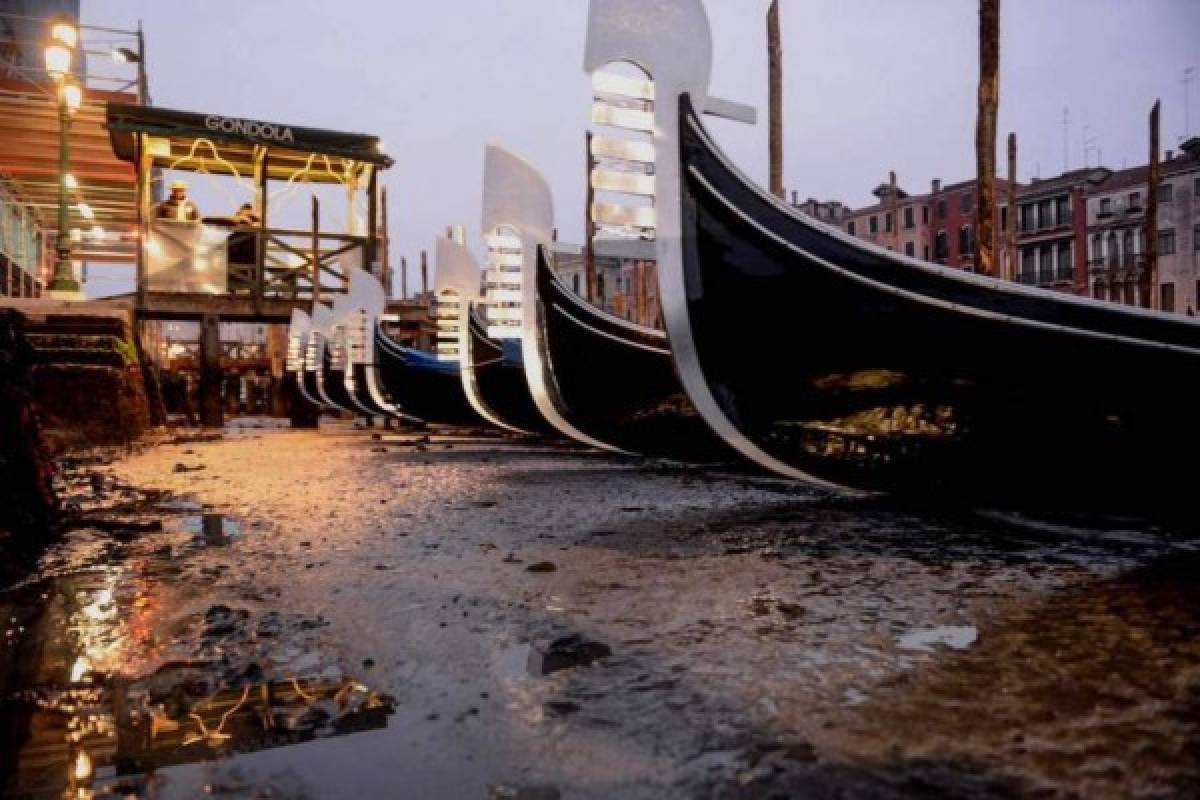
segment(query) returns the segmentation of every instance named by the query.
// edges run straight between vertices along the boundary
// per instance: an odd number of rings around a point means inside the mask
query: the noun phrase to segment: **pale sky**
[[[416,255],[451,224],[466,224],[469,242],[478,242],[484,144],[499,143],[531,160],[551,182],[562,239],[580,241],[583,225],[583,137],[588,121],[591,88],[581,69],[587,0],[83,0],[83,23],[145,30],[152,99],[160,106],[381,135],[397,164],[384,175],[389,194],[394,264],[407,255],[414,287]],[[870,192],[894,168],[900,185],[912,192],[927,191],[931,177],[951,182],[973,177],[978,3],[964,0],[781,0],[785,78],[785,184],[791,191],[859,206],[872,202]],[[1002,0],[999,144],[1014,129],[1020,141],[1019,177],[1056,175],[1064,166],[1063,108],[1070,108],[1066,142],[1069,168],[1083,166],[1083,136],[1093,139],[1089,161],[1117,168],[1147,160],[1147,113],[1155,98],[1162,98],[1162,146],[1176,147],[1184,132],[1184,68],[1200,65],[1200,0]],[[759,107],[759,126],[711,122],[718,141],[751,176],[766,183],[766,105],[765,0],[706,0],[716,42],[712,93]],[[1200,134],[1200,79],[1191,83],[1190,132]]]

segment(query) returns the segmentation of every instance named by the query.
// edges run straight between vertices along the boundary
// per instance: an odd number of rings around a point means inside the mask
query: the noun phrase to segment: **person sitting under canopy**
[[[155,207],[154,215],[156,219],[166,219],[187,222],[197,222],[201,219],[195,203],[187,195],[188,184],[180,179],[171,183],[169,197]]]

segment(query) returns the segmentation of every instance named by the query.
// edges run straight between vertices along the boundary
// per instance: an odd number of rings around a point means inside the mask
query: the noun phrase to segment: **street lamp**
[[[59,116],[59,187],[58,234],[56,238],[56,259],[48,294],[66,299],[79,299],[80,286],[74,275],[71,257],[71,238],[67,233],[69,221],[69,184],[78,185],[70,173],[69,138],[71,115],[79,109],[82,103],[82,88],[71,74],[71,62],[79,40],[78,26],[68,17],[56,17],[50,21],[50,41],[45,49],[46,70],[55,85]]]

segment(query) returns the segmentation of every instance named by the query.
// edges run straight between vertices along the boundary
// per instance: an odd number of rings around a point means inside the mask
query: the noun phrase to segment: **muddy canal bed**
[[[110,461],[78,459],[63,475],[78,518],[61,539],[42,549],[7,552],[0,580],[5,635],[0,653],[4,797],[473,797],[488,798],[735,797],[1200,797],[1200,537],[1122,520],[1028,520],[982,514],[940,514],[812,492],[757,475],[677,468],[453,431],[429,436],[378,434],[334,426],[310,433],[243,426],[218,437],[161,444]]]

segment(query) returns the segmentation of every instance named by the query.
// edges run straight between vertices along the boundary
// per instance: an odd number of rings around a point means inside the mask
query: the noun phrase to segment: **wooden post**
[[[640,260],[636,262],[635,271],[636,287],[635,285],[636,299],[636,315],[638,324],[646,325],[647,290],[646,281],[646,262]]]
[[[387,190],[384,186],[381,190],[380,205],[380,240],[382,244],[381,269],[381,281],[384,287],[385,296],[391,298],[393,290],[393,279],[390,261],[390,242],[388,217]]]
[[[364,255],[364,268],[371,274],[382,279],[382,270],[376,272],[376,264],[378,249],[377,235],[378,227],[378,173],[374,167],[369,167],[370,171],[367,188],[368,207],[367,212],[367,242]]]
[[[407,261],[406,257],[401,257],[401,299],[407,299],[408,295],[407,284]]]
[[[769,128],[770,192],[780,198],[784,199],[783,174],[783,127],[782,112],[783,96],[782,53],[779,8],[779,0],[772,0],[768,8],[767,21],[768,78],[769,88]]]
[[[260,222],[260,230],[256,238],[256,257],[254,283],[252,295],[256,312],[261,312],[261,303],[264,291],[265,274],[265,265],[267,246],[266,230],[269,226],[268,221],[268,184],[269,152],[262,147],[259,159],[255,163],[255,171],[256,197]]]
[[[223,406],[221,394],[222,388],[220,325],[219,317],[213,314],[205,314],[201,321],[199,400],[201,425],[205,427],[223,427]]]
[[[1160,176],[1159,136],[1160,132],[1160,101],[1156,99],[1149,116],[1149,161],[1146,212],[1144,220],[1144,242],[1145,260],[1142,305],[1147,308],[1157,307],[1156,297],[1158,290],[1158,199]]]
[[[592,141],[593,135],[590,131],[585,134],[585,162],[586,166],[585,179],[586,185],[585,208],[585,228],[583,249],[585,272],[585,299],[589,302],[593,302],[596,295],[596,267],[594,247],[594,241],[596,230],[592,212],[595,195],[591,177],[595,164],[592,154]]]
[[[1005,278],[1014,282],[1017,278],[1017,242],[1018,208],[1016,198],[1017,170],[1017,142],[1015,132],[1010,132],[1007,141],[1007,180],[1008,216],[1006,230],[1006,256],[1007,266]]]
[[[995,157],[998,99],[999,29],[1000,0],[980,0],[979,25],[979,59],[980,65],[977,106],[976,148],[978,199],[976,210],[976,272],[985,275],[994,275],[995,165]]]
[[[321,283],[322,279],[321,271],[320,236],[319,207],[319,200],[314,193],[311,197],[311,228],[312,308],[314,309],[321,300]]]
[[[893,248],[895,252],[901,252],[900,220],[899,215],[896,172],[893,170],[889,172],[889,199],[888,203],[892,222],[892,228]]]

